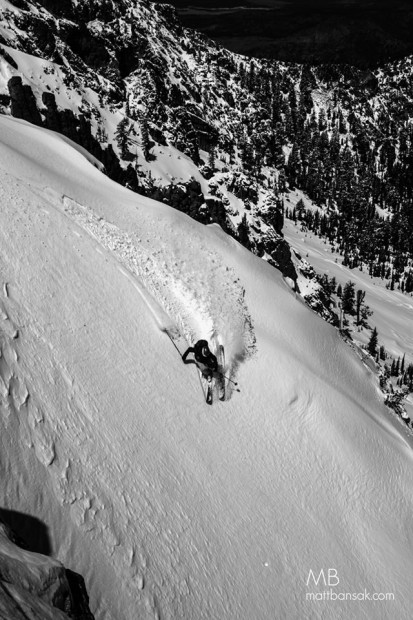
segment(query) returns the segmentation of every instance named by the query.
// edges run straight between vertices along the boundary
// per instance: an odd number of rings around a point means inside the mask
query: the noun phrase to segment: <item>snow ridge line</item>
[[[168,239],[168,244],[162,244],[156,231],[142,227],[141,238],[136,234],[131,235],[100,217],[90,208],[80,204],[67,196],[63,196],[62,200],[65,213],[101,245],[115,255],[120,264],[134,277],[133,281],[161,329],[166,329],[176,336],[180,333],[189,344],[202,337],[209,340],[217,337],[225,345],[230,369],[251,355],[255,349],[255,338],[248,310],[244,298],[244,291],[233,269],[225,266],[220,255],[207,247],[187,244],[185,251],[178,247],[172,247],[174,239]],[[177,238],[177,246],[181,246],[181,238]],[[142,237],[147,237],[145,246]]]

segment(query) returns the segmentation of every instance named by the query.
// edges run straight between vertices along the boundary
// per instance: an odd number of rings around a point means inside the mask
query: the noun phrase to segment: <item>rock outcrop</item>
[[[67,571],[59,561],[47,556],[29,551],[23,541],[19,539],[7,524],[0,520],[0,620],[68,620],[69,618],[77,620],[93,620],[93,616],[88,608],[87,597],[82,578],[71,571]]]

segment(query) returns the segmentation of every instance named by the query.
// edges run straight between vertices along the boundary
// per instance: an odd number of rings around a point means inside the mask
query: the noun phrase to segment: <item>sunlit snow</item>
[[[385,408],[377,380],[333,329],[299,301],[281,274],[224,234],[218,226],[205,227],[176,210],[134,194],[110,181],[78,150],[53,133],[11,118],[0,117],[0,245],[1,441],[1,506],[33,513],[49,526],[55,556],[84,576],[97,619],[266,620],[273,618],[409,618],[412,606],[413,540],[410,527],[413,507],[412,449],[400,426]],[[177,328],[181,348],[199,337],[220,337],[228,352],[228,370],[242,391],[229,393],[229,400],[206,406],[195,366],[185,366],[161,327]],[[335,570],[340,579],[333,591],[394,593],[395,601],[307,601],[306,593],[331,588],[305,585],[310,571],[316,572]]]

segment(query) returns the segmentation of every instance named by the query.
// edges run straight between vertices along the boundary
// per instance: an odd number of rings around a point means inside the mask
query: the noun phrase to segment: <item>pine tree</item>
[[[278,180],[278,184],[280,193],[282,194],[286,192],[286,178],[285,174],[284,169],[281,169],[279,173]]]
[[[374,356],[376,355],[377,346],[378,342],[378,333],[376,327],[375,327],[371,335],[368,345],[368,350],[371,355]]]
[[[400,365],[400,358],[399,356],[395,365],[395,376],[398,376],[399,375]]]
[[[244,215],[241,221],[238,226],[237,230],[238,234],[238,239],[241,244],[248,249],[250,248],[249,231],[249,226],[247,220],[246,214],[244,212]]]
[[[360,319],[360,315],[361,307],[365,297],[365,292],[361,290],[357,290],[356,299],[356,317],[357,317],[356,321],[357,325],[360,325],[361,321]]]
[[[150,144],[149,133],[148,122],[146,116],[143,116],[141,119],[140,124],[142,144],[143,154],[144,152],[144,158],[148,161],[150,154]]]
[[[405,286],[405,292],[408,293],[412,292],[413,290],[413,276],[412,272],[409,272],[406,279]]]
[[[348,281],[345,285],[343,290],[342,299],[342,308],[344,313],[349,314],[354,314],[354,307],[355,295],[354,291],[355,287],[355,283]]]
[[[364,305],[362,305],[360,315],[360,324],[365,327],[368,327],[368,319],[371,315],[372,317],[373,312],[368,306]]]
[[[303,218],[303,216],[305,212],[305,206],[303,200],[300,198],[297,203],[296,206],[296,215],[301,221]]]
[[[215,149],[212,145],[211,147],[208,154],[208,167],[212,175],[215,171]]]
[[[121,153],[121,159],[128,159],[128,139],[127,130],[129,126],[129,121],[125,116],[119,123],[115,132],[115,138],[118,146]]]
[[[108,136],[104,126],[99,124],[97,128],[96,137],[96,138],[100,144],[109,142],[108,141]]]
[[[291,189],[297,184],[298,180],[301,170],[301,161],[299,149],[298,144],[294,143],[288,160],[288,164],[287,168],[288,174],[288,178]]]

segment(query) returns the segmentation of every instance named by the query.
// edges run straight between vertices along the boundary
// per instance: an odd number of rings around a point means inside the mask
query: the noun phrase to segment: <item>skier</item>
[[[212,380],[213,373],[218,370],[218,362],[216,356],[210,351],[207,340],[199,340],[193,347],[189,347],[182,356],[182,360],[187,364],[191,363],[195,363],[208,381]],[[195,360],[187,360],[188,353],[194,353]]]

